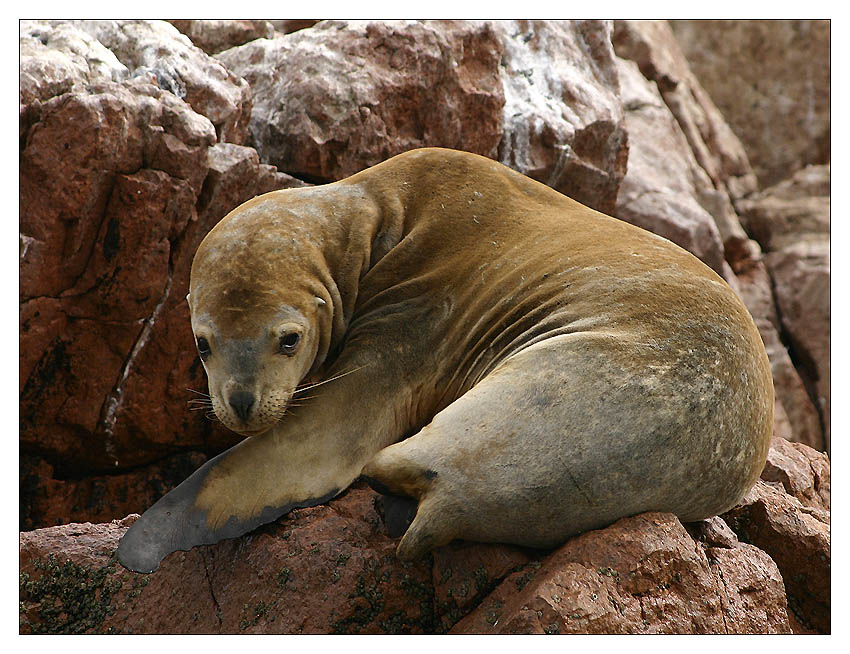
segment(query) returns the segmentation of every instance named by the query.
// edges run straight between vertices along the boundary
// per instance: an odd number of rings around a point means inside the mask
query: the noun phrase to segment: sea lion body
[[[412,558],[455,538],[552,548],[574,534],[646,510],[671,511],[687,521],[708,517],[732,507],[756,480],[764,464],[772,428],[773,388],[765,349],[747,310],[723,280],[688,252],[655,235],[592,210],[489,159],[465,153],[431,148],[408,152],[332,185],[267,193],[226,215],[200,246],[193,265],[189,299],[195,333],[209,349],[205,362],[216,413],[227,426],[252,437],[211,461],[146,512],[121,541],[118,558],[133,570],[153,570],[168,552],[241,534],[293,508],[327,501],[363,473],[376,489],[416,501],[416,515],[397,548],[401,558]],[[303,378],[327,382],[301,395],[296,387]]]

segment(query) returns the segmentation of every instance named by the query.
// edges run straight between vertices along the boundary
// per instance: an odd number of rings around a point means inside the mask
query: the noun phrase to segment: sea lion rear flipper
[[[221,540],[240,536],[263,524],[271,522],[293,509],[321,504],[338,494],[342,488],[332,488],[319,497],[308,497],[295,501],[276,501],[273,496],[263,497],[262,492],[255,499],[254,509],[248,512],[230,505],[227,494],[219,492],[216,497],[215,520],[211,522],[208,508],[202,508],[198,501],[208,477],[217,475],[221,469],[233,469],[237,472],[228,476],[228,481],[245,482],[239,474],[239,455],[257,447],[249,447],[250,438],[210,460],[153,505],[134,523],[121,539],[117,552],[119,562],[132,571],[146,573],[155,571],[167,555],[178,550],[189,551],[193,546],[217,543]],[[241,466],[244,475],[254,474],[247,466]]]

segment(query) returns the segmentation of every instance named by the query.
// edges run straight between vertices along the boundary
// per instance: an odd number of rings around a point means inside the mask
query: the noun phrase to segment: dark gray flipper
[[[195,508],[195,501],[205,479],[211,470],[230,454],[231,449],[210,460],[179,485],[164,496],[145,512],[130,528],[121,539],[117,552],[119,562],[131,571],[149,573],[157,570],[163,558],[174,551],[181,550],[187,551],[196,546],[216,543],[224,539],[238,537],[262,525],[273,521],[293,509],[322,504],[337,495],[342,489],[335,489],[324,496],[278,506],[266,506],[256,515],[244,520],[231,516],[223,526],[217,529],[210,529],[207,524],[207,511]]]

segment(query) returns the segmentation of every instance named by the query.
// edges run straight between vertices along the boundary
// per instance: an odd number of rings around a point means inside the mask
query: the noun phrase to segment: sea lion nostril
[[[255,399],[252,393],[247,391],[236,391],[229,397],[229,403],[237,415],[241,420],[246,421],[254,404]]]

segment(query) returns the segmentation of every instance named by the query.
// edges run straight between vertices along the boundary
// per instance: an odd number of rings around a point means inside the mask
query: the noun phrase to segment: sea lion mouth
[[[258,436],[270,430],[274,426],[272,425],[256,428],[231,428],[231,430],[239,434],[244,436],[251,437]]]

